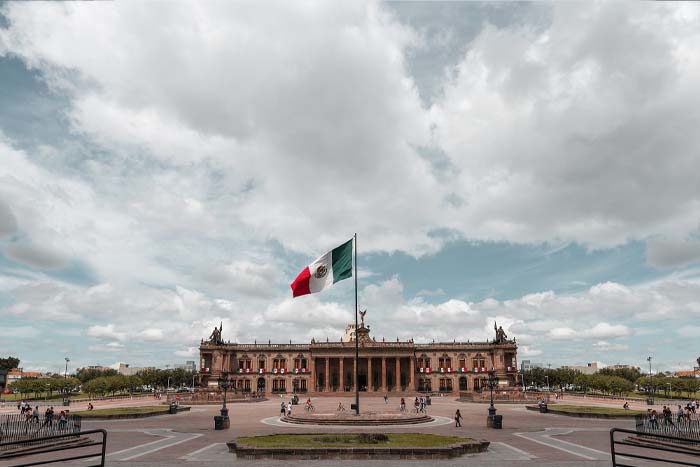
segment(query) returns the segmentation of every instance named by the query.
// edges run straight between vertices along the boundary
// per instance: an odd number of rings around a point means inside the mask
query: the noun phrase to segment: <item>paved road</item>
[[[401,427],[343,428],[345,432],[377,431],[386,432],[415,432],[454,435],[490,440],[492,444],[488,452],[451,460],[429,461],[431,465],[448,467],[460,465],[481,466],[513,465],[518,466],[577,466],[594,467],[610,465],[608,432],[611,427],[632,428],[632,420],[609,420],[583,419],[526,411],[522,405],[497,405],[499,413],[504,416],[504,430],[491,430],[486,428],[487,405],[460,403],[451,398],[434,398],[428,413],[437,417],[436,423]],[[329,431],[328,427],[303,426],[280,423],[277,415],[280,399],[255,403],[238,403],[230,405],[231,429],[226,431],[213,431],[213,416],[218,414],[219,406],[194,406],[190,412],[141,419],[85,422],[85,428],[106,428],[108,432],[108,465],[122,467],[157,467],[166,465],[201,466],[288,466],[288,461],[252,461],[240,460],[227,451],[225,443],[239,436],[261,435],[275,433],[311,433]],[[427,461],[303,461],[306,466],[398,466],[425,465]],[[399,399],[391,399],[387,406],[381,397],[367,397],[362,400],[363,410],[394,411]],[[350,398],[320,397],[313,400],[318,413],[332,412],[340,400],[349,407]],[[458,407],[464,416],[463,428],[455,428],[451,420]]]

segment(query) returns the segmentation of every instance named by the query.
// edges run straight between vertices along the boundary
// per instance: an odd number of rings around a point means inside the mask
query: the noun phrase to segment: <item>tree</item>
[[[18,358],[10,356],[6,358],[0,358],[0,370],[9,370],[11,369],[18,368],[20,362],[19,358]]]
[[[103,377],[114,376],[118,375],[117,371],[113,369],[106,369],[84,368],[79,368],[76,373],[76,377],[83,383],[99,377]]]

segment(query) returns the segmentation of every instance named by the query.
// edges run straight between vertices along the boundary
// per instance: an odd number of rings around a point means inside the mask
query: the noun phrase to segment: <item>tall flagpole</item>
[[[360,410],[359,401],[359,354],[358,325],[358,303],[357,280],[357,235],[355,232],[354,237],[354,246],[355,272],[354,276],[355,288],[355,375],[354,377],[355,381],[356,395],[355,409],[356,415],[359,415]]]

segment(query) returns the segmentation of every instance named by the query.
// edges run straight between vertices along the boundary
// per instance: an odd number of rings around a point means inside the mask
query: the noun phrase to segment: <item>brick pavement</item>
[[[430,461],[439,466],[466,465],[489,466],[515,463],[519,466],[578,466],[595,467],[609,464],[608,430],[612,427],[630,428],[634,425],[632,420],[612,420],[582,419],[528,411],[521,405],[497,405],[498,413],[504,416],[504,430],[490,430],[486,428],[487,404],[460,403],[451,398],[434,398],[428,412],[444,421],[451,418],[458,407],[464,416],[463,428],[455,428],[453,423],[388,427],[340,428],[345,432],[416,432],[463,436],[490,440],[494,445],[490,452],[453,460]],[[249,465],[264,466],[289,465],[286,461],[242,461],[227,452],[225,443],[238,436],[259,435],[278,433],[307,433],[335,431],[338,427],[324,427],[289,425],[268,422],[278,419],[280,398],[264,402],[230,404],[231,428],[225,431],[213,431],[213,416],[217,414],[220,406],[193,406],[190,412],[142,419],[84,422],[85,428],[105,428],[109,431],[108,446],[108,465],[124,467],[158,467],[162,465]],[[362,410],[398,410],[399,398],[391,398],[387,406],[381,397],[362,397]],[[318,397],[313,400],[317,413],[333,412],[339,401],[349,408],[352,398]],[[365,461],[305,462],[306,466],[368,465],[375,463]],[[420,465],[426,461],[401,461],[401,465]],[[383,461],[380,465],[387,467],[400,463]],[[302,406],[295,406],[295,410],[303,410]]]

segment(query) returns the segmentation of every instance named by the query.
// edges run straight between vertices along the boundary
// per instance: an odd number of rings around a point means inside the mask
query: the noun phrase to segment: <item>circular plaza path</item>
[[[230,430],[214,431],[213,417],[218,414],[220,406],[193,406],[189,412],[139,419],[104,421],[84,421],[83,429],[105,428],[108,432],[107,464],[113,466],[136,466],[153,467],[170,465],[211,466],[287,466],[289,462],[268,460],[240,460],[227,451],[226,442],[238,437],[282,433],[305,433],[342,431],[346,432],[427,433],[462,436],[488,440],[492,443],[488,452],[445,461],[430,461],[431,465],[444,466],[470,465],[477,466],[515,465],[520,466],[582,466],[593,467],[610,465],[608,430],[613,427],[633,428],[634,420],[612,420],[584,419],[527,411],[523,405],[497,405],[498,413],[504,416],[503,430],[486,429],[487,404],[461,403],[450,397],[435,397],[427,411],[437,422],[422,425],[348,428],[299,425],[279,423],[280,398],[263,402],[229,404],[231,423]],[[351,465],[384,467],[424,465],[426,461],[384,461],[304,461],[304,465],[317,466]],[[363,396],[361,400],[362,409],[373,411],[398,410],[399,397],[392,397],[386,406],[382,397]],[[349,408],[352,398],[330,397],[316,397],[312,400],[318,412],[333,412],[340,401]],[[153,405],[154,400],[136,401],[120,401],[115,405]],[[458,408],[464,417],[461,428],[455,428],[452,418]],[[590,401],[570,399],[565,403],[589,405]],[[295,410],[303,410],[302,406],[294,406]]]

